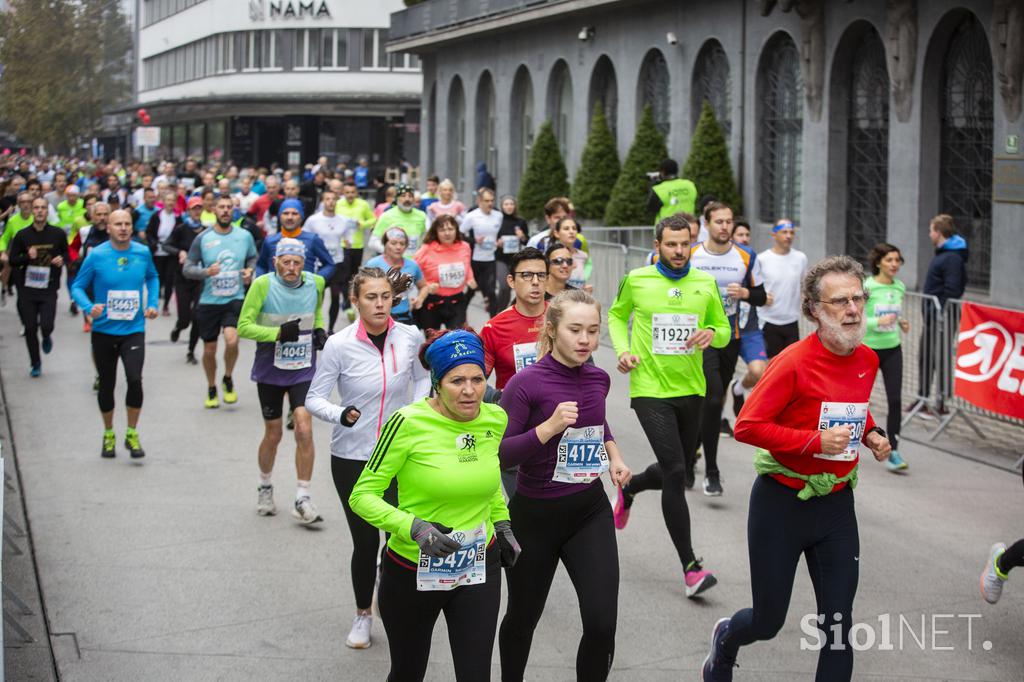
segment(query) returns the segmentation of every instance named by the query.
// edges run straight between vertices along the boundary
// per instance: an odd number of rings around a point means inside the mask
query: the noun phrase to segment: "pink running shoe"
[[[621,485],[617,485],[617,498],[614,506],[613,513],[614,524],[616,529],[621,530],[625,528],[628,522],[630,513],[630,508],[625,505],[624,494]]]
[[[717,584],[717,580],[712,573],[703,569],[698,559],[688,565],[685,572],[686,598],[693,598],[704,592]]]

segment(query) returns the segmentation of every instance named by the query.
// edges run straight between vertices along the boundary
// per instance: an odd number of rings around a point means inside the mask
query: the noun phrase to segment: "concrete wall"
[[[668,139],[670,154],[682,163],[688,154],[692,125],[691,89],[696,56],[709,38],[719,39],[730,61],[732,125],[730,150],[748,218],[759,216],[756,83],[763,48],[777,32],[785,32],[803,51],[801,21],[797,15],[776,10],[768,17],[759,16],[758,3],[723,0],[697,3],[630,3],[573,14],[541,24],[514,26],[453,42],[444,42],[443,33],[423,57],[424,96],[437,87],[437,127],[426,120],[420,147],[425,171],[453,177],[446,126],[448,91],[453,78],[459,75],[465,88],[467,135],[463,194],[470,192],[476,158],[474,105],[482,71],[488,70],[494,79],[499,117],[498,137],[501,150],[496,175],[501,193],[515,191],[510,141],[513,79],[521,65],[527,69],[533,86],[535,128],[550,116],[549,83],[553,66],[561,59],[568,65],[573,87],[573,122],[566,161],[571,177],[577,169],[589,120],[590,82],[596,60],[607,54],[614,67],[618,88],[617,141],[621,157],[625,157],[639,116],[637,83],[643,57],[653,47],[664,54],[670,74],[671,130]],[[934,252],[926,234],[929,219],[944,208],[939,192],[939,165],[941,62],[958,12],[973,12],[992,41],[991,2],[917,1],[917,47],[910,119],[899,122],[895,105],[890,103],[887,227],[889,240],[902,248],[907,264],[902,274],[910,288],[918,287]],[[846,82],[850,78],[849,61],[859,31],[876,30],[885,44],[889,27],[885,1],[877,0],[852,3],[825,3],[823,102],[821,118],[814,122],[804,99],[799,247],[813,259],[842,250],[845,244],[846,176]],[[1021,238],[1024,204],[993,204],[991,291],[969,293],[972,298],[1019,305],[1013,292],[1024,290],[1024,242]],[[993,66],[994,153],[1001,154],[1007,134],[1022,134],[1022,120],[1007,121],[998,89],[998,66]],[[769,224],[754,221],[754,245],[761,249],[770,243]],[[585,42],[576,38],[583,26],[593,27],[594,35]],[[677,34],[679,45],[668,44],[667,31]],[[434,135],[434,159],[429,158],[430,135]]]

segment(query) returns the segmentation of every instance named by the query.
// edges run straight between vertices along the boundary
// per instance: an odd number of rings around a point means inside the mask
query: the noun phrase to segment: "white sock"
[[[260,471],[259,478],[259,485],[262,487],[267,487],[271,486],[271,474],[265,474]]]
[[[311,498],[309,487],[311,483],[308,481],[298,481],[298,485],[296,493],[296,501],[304,497]]]

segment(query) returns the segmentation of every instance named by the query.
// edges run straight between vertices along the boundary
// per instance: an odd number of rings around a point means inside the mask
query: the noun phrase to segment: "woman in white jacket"
[[[418,361],[418,354],[425,337],[418,328],[393,321],[390,315],[393,301],[409,287],[410,279],[396,268],[387,273],[377,268],[363,268],[351,279],[349,296],[352,304],[359,314],[359,320],[330,336],[318,359],[316,372],[307,394],[305,407],[316,417],[334,425],[331,441],[332,472],[336,489],[341,500],[353,540],[351,571],[357,611],[346,645],[352,648],[369,648],[372,623],[372,599],[377,573],[377,557],[380,539],[378,530],[353,513],[347,500],[378,439],[381,428],[394,411],[429,394],[430,386],[429,374]],[[394,482],[384,498],[392,504],[398,504]],[[339,404],[332,403],[329,399],[335,387],[339,395]]]

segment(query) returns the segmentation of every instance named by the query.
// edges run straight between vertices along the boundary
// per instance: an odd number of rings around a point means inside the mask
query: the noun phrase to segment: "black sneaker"
[[[103,442],[101,452],[101,458],[112,458],[116,457],[116,436],[112,433],[104,433]]]
[[[705,496],[720,496],[724,493],[721,484],[719,475],[709,475],[705,477],[703,485],[703,492]]]
[[[684,480],[685,486],[687,490],[693,490],[695,483],[695,473],[693,468],[688,468],[684,475]]]
[[[145,453],[141,446],[138,434],[137,432],[133,433],[126,433],[124,444],[129,451],[131,458],[136,459],[140,459],[145,457]]]
[[[197,359],[195,356],[194,352],[188,352],[186,356],[186,363],[190,365],[197,365],[198,363]]]
[[[728,390],[733,400],[733,410],[734,416],[738,417],[745,401],[745,395],[736,395],[733,390],[736,380],[734,379],[729,385]]]
[[[733,676],[733,669],[736,665],[736,657],[725,651],[723,640],[728,631],[730,618],[722,618],[715,625],[712,633],[711,648],[703,663],[701,670],[701,682],[732,682]]]
[[[76,303],[72,301],[69,310],[71,315],[77,315],[79,311],[78,307]]]
[[[170,339],[172,343],[178,343],[180,336],[182,330],[176,325],[175,325],[170,334]]]
[[[720,430],[720,434],[729,438],[733,438],[734,434],[733,430],[727,418],[723,417],[721,421]]]

